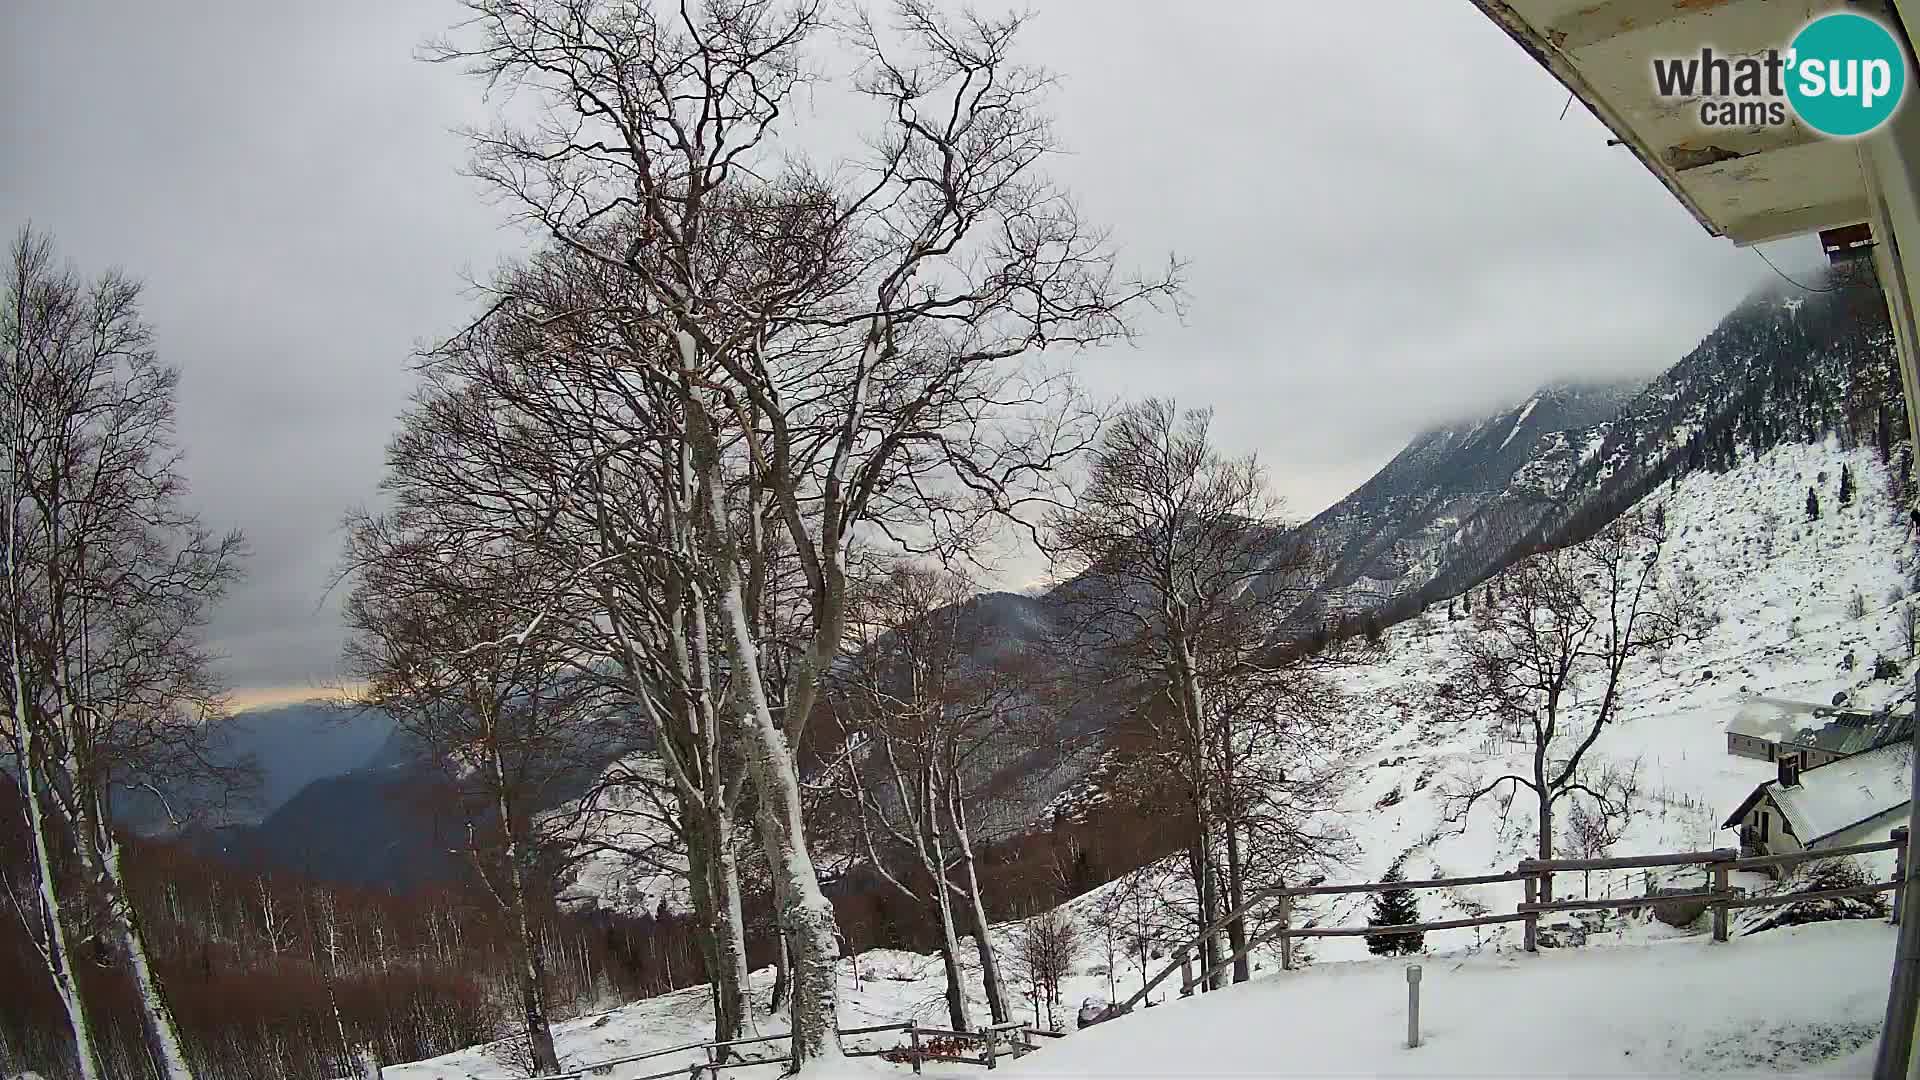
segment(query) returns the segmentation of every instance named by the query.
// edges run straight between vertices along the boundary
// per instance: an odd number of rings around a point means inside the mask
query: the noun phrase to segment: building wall
[[[1782,854],[1802,850],[1800,839],[1794,836],[1785,816],[1769,795],[1761,798],[1741,821],[1741,829],[1755,838],[1751,847],[1754,854]],[[1764,825],[1765,838],[1761,839]]]
[[[1803,770],[1838,760],[1847,755],[1820,748],[1800,745],[1729,732],[1727,736],[1729,754],[1770,762],[1776,761],[1779,753],[1797,753],[1802,756]]]

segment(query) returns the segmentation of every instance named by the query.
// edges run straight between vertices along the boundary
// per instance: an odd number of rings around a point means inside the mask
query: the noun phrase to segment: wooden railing
[[[1258,948],[1279,942],[1283,969],[1293,968],[1292,940],[1320,937],[1369,937],[1524,922],[1523,948],[1537,953],[1540,914],[1580,910],[1633,909],[1703,900],[1713,914],[1713,940],[1729,941],[1731,910],[1894,891],[1892,918],[1898,924],[1903,902],[1900,891],[1907,857],[1906,828],[1897,828],[1890,840],[1839,847],[1743,858],[1735,848],[1593,859],[1523,860],[1513,871],[1465,877],[1277,888],[1260,891],[1235,910],[1222,916],[1175,951],[1169,964],[1119,1007],[1128,1012],[1176,970],[1189,969],[1183,977],[1183,995]],[[1290,922],[1294,897],[1461,887],[1523,881],[1525,897],[1513,912],[1403,925],[1293,928]],[[1892,879],[1843,888],[1809,890],[1765,896],[1744,896],[1729,886],[1732,871],[1778,868],[1816,860],[1886,851],[1896,851],[1896,871]],[[1700,865],[1712,872],[1712,887],[1701,890],[1641,896],[1548,900],[1554,873],[1662,867]],[[1275,925],[1225,958],[1191,976],[1190,965],[1202,942],[1237,919],[1244,919],[1266,904]]]
[[[923,1027],[909,1021],[837,1030],[841,1038],[897,1032],[905,1036],[904,1044],[886,1048],[842,1051],[844,1057],[877,1057],[893,1055],[910,1063],[913,1073],[921,1073],[924,1060],[977,1065],[992,1071],[1003,1057],[1017,1058],[1036,1048],[1034,1037],[1062,1038],[1063,1033],[1041,1030],[1019,1020],[999,1023],[972,1032]],[[666,1070],[622,1077],[618,1080],[664,1080],[669,1077],[713,1080],[724,1070],[791,1062],[791,1053],[754,1057],[730,1055],[722,1051],[752,1045],[790,1041],[790,1031],[730,1040],[685,1043],[582,1065],[572,1070],[528,1078],[532,1080],[584,1080],[588,1077],[611,1077],[615,1068],[702,1050],[707,1060],[681,1064]],[[938,1044],[971,1041],[981,1046],[978,1056],[941,1052]],[[503,1080],[507,1079],[473,1076],[470,1080]]]

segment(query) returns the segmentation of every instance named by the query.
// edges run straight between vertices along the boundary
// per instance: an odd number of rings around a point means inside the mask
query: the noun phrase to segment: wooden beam
[[[1518,867],[1522,872],[1607,870],[1677,865],[1702,864],[1735,861],[1740,854],[1736,849],[1721,848],[1705,851],[1589,859],[1575,859],[1523,860]]]
[[[1701,890],[1692,892],[1667,894],[1649,897],[1568,900],[1537,903],[1523,903],[1518,907],[1521,912],[1542,913],[1605,909],[1615,910],[1657,906],[1666,903],[1694,901],[1722,902],[1732,899],[1732,891]]]
[[[1749,896],[1729,899],[1723,902],[1730,908],[1739,908],[1779,906],[1804,900],[1815,900],[1867,895],[1900,888],[1902,883],[1898,881],[1885,881],[1857,887],[1816,890],[1766,896]]]
[[[1860,194],[1829,203],[1767,212],[1728,222],[1724,234],[1738,246],[1748,246],[1801,235],[1838,225],[1852,224],[1868,218],[1870,209],[1863,189]]]
[[[1864,854],[1896,849],[1903,845],[1904,840],[1889,840],[1825,849],[1805,849],[1801,851],[1736,859],[1729,864],[1731,869],[1740,870],[1763,867],[1788,866],[1807,861]]]
[[[1380,892],[1404,889],[1429,889],[1516,881],[1534,875],[1516,871],[1504,873],[1452,878],[1443,878],[1390,882],[1375,882],[1339,885],[1312,886],[1277,890],[1291,896],[1331,895],[1364,892]]]
[[[1483,916],[1416,924],[1373,927],[1306,928],[1284,931],[1285,936],[1295,938],[1322,937],[1354,937],[1387,936],[1395,934],[1465,928],[1522,921],[1527,917],[1525,913],[1518,912],[1510,914]]]
[[[1574,52],[1629,33],[1644,32],[1660,26],[1731,6],[1735,0],[1611,0],[1567,14],[1544,29],[1547,39],[1564,52]],[[1798,16],[1790,14],[1782,20],[1789,32],[1797,26]]]

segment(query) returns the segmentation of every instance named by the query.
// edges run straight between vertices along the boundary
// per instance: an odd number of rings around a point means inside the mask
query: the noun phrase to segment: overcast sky
[[[1358,484],[1423,427],[1516,399],[1552,377],[1650,374],[1674,362],[1768,271],[1754,255],[1709,237],[1578,104],[1559,119],[1567,93],[1465,0],[1184,0],[1036,0],[1025,52],[1064,77],[1055,108],[1072,155],[1055,168],[1132,256],[1151,264],[1171,250],[1192,261],[1187,318],[1150,322],[1138,348],[1089,354],[1081,366],[1096,391],[1216,405],[1218,438],[1232,451],[1259,450],[1295,515],[1310,516]],[[373,501],[386,439],[409,391],[409,351],[471,313],[461,282],[525,243],[459,171],[467,152],[453,129],[491,115],[477,83],[413,58],[421,41],[459,19],[453,0],[337,0],[333,2],[18,0],[0,11],[0,226],[42,225],[85,271],[117,263],[148,283],[147,306],[165,356],[183,368],[182,433],[195,502],[213,525],[243,527],[255,548],[248,580],[221,612],[213,636],[245,701],[333,679],[340,640],[336,597],[327,597],[344,510]],[[1789,272],[1816,262],[1811,241],[1768,249]]]

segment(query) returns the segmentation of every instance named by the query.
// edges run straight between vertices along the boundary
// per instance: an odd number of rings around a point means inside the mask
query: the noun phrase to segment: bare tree
[[[950,1018],[957,1030],[971,1027],[958,952],[959,925],[965,920],[974,936],[994,1023],[1010,1019],[974,860],[971,830],[965,805],[987,790],[998,768],[1013,762],[1031,741],[1030,697],[1016,674],[990,654],[972,586],[959,574],[906,562],[893,566],[862,587],[853,616],[867,642],[834,680],[832,703],[847,748],[845,780],[870,863],[895,890],[933,911],[942,929]],[[904,877],[893,871],[904,862],[910,873]]]
[[[1590,786],[1604,794],[1598,799],[1574,798],[1568,814],[1567,829],[1569,848],[1580,858],[1601,859],[1620,838],[1638,807],[1640,792],[1641,762],[1637,759],[1622,763],[1609,762],[1600,766]],[[1591,870],[1583,871],[1583,896],[1591,897]]]
[[[113,793],[137,787],[160,796],[225,779],[208,761],[207,740],[223,713],[221,691],[201,642],[209,610],[236,576],[242,545],[239,534],[213,535],[181,506],[185,491],[172,438],[177,370],[160,362],[139,306],[140,285],[114,272],[88,284],[55,263],[50,240],[24,229],[12,247],[4,313],[0,313],[7,487],[6,572],[9,680],[5,742],[21,766],[28,823],[34,838],[41,954],[68,1011],[83,1075],[98,1075],[100,1064],[72,967],[73,897],[59,881],[69,852],[84,872],[110,940],[130,971],[151,1056],[167,1080],[191,1076],[191,1069],[127,885],[123,845],[113,826]]]
[[[1057,1029],[1055,1009],[1060,1003],[1061,984],[1072,972],[1082,949],[1078,926],[1068,914],[1057,909],[1028,918],[1022,925],[1018,943],[1020,958],[1025,966],[1037,1011],[1043,1004],[1046,1010],[1046,1023],[1049,1029]]]
[[[1251,782],[1266,742],[1286,739],[1279,709],[1289,704],[1317,711],[1327,691],[1303,685],[1303,657],[1285,658],[1278,650],[1281,617],[1308,570],[1309,553],[1287,533],[1256,458],[1222,458],[1210,439],[1210,411],[1181,411],[1169,401],[1151,400],[1125,407],[1101,437],[1085,487],[1047,519],[1050,546],[1073,579],[1063,588],[1073,615],[1066,650],[1091,676],[1090,683],[1133,693],[1138,715],[1157,738],[1154,750],[1177,778],[1194,825],[1188,855],[1202,926],[1217,922],[1225,884],[1229,909],[1238,907],[1245,894],[1244,845],[1255,822],[1305,824],[1308,815],[1255,815],[1260,801]],[[1236,918],[1228,927],[1229,949],[1243,953],[1247,928]],[[1210,935],[1202,944],[1202,964],[1214,971],[1220,948]],[[1292,794],[1303,802],[1321,798],[1297,786]],[[1248,977],[1243,955],[1234,976]]]
[[[1479,799],[1497,790],[1526,789],[1535,795],[1538,858],[1553,858],[1555,805],[1578,794],[1596,801],[1605,815],[1620,816],[1621,787],[1598,782],[1584,766],[1587,754],[1608,726],[1620,720],[1620,698],[1627,672],[1659,657],[1689,627],[1688,600],[1665,581],[1660,569],[1666,533],[1662,515],[1636,507],[1585,541],[1530,556],[1504,571],[1477,610],[1472,630],[1460,635],[1461,661],[1450,680],[1455,689],[1445,706],[1457,717],[1482,719],[1505,731],[1519,730],[1529,749],[1530,769],[1448,792],[1450,819],[1463,820]],[[1543,890],[1543,900],[1551,900],[1550,880]]]
[[[948,19],[921,2],[898,4],[891,34],[858,17],[849,32],[861,73],[853,84],[882,114],[868,167],[825,175],[797,162],[780,139],[791,93],[809,77],[801,56],[823,25],[814,5],[752,0],[673,10],[594,0],[470,0],[469,42],[444,46],[437,56],[541,95],[545,106],[532,126],[476,136],[476,170],[553,240],[618,279],[621,302],[597,313],[604,337],[619,344],[623,379],[671,396],[703,560],[698,571],[726,667],[737,747],[762,809],[755,819],[774,876],[783,932],[793,954],[795,1062],[835,1052],[834,924],[808,848],[795,751],[847,629],[850,556],[870,528],[937,545],[1018,504],[1017,492],[1076,450],[1084,430],[1057,415],[1064,385],[1025,358],[1045,345],[1092,345],[1126,335],[1123,308],[1170,294],[1170,277],[1128,281],[1116,274],[1104,239],[1039,172],[1055,147],[1041,104],[1051,79],[1010,58],[1020,19]],[[770,520],[804,581],[800,648],[778,658],[753,611],[755,586],[771,555]],[[785,696],[776,701],[767,672],[785,671]]]
[[[558,1072],[545,993],[545,970],[532,897],[545,838],[537,812],[552,801],[552,789],[591,766],[598,754],[594,685],[573,675],[564,639],[537,632],[561,590],[542,561],[521,550],[477,543],[437,517],[435,509],[403,499],[393,519],[361,518],[350,523],[347,558],[358,580],[345,607],[351,629],[348,664],[366,683],[361,702],[385,712],[423,745],[488,815],[499,835],[497,869],[488,865],[479,827],[469,824],[478,874],[515,927],[520,996],[532,1067],[539,1073]]]

